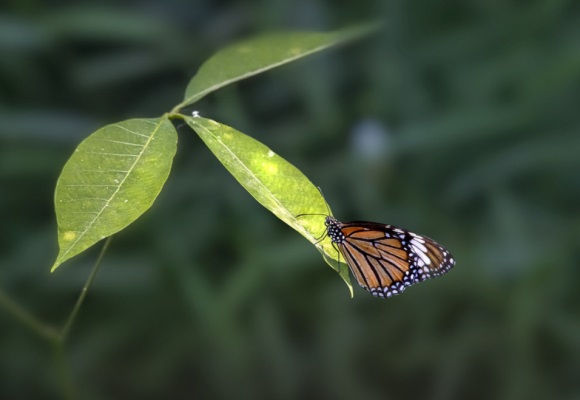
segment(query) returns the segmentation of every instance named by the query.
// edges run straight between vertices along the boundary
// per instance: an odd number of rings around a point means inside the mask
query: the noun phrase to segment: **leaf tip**
[[[50,270],[50,273],[53,273],[61,264],[61,262],[57,259],[53,265]]]

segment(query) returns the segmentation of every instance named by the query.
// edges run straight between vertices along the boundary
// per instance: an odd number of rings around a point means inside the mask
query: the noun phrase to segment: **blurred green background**
[[[81,399],[238,398],[279,399],[580,399],[580,211],[580,4],[572,0],[427,2],[395,0],[250,2],[246,3],[135,0],[131,2],[6,2],[0,21],[0,288],[44,321],[60,326],[66,320],[101,246],[48,273],[57,252],[53,191],[59,172],[77,144],[98,127],[130,117],[157,117],[179,102],[188,81],[200,64],[219,48],[249,34],[287,28],[327,31],[378,18],[387,22],[380,33],[348,46],[332,49],[223,89],[194,106],[203,116],[224,122],[262,141],[303,171],[321,189],[337,217],[344,221],[361,219],[395,224],[435,238],[453,252],[458,264],[447,276],[410,288],[403,296],[381,301],[356,286],[353,300],[340,277],[327,266],[313,246],[255,202],[219,164],[195,134],[181,125],[179,149],[171,176],[153,208],[131,227],[116,236],[68,341],[67,358]],[[49,345],[0,309],[0,399],[62,399]]]

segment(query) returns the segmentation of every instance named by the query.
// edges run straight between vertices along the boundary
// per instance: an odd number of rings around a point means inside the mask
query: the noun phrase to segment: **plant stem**
[[[73,323],[87,294],[88,290],[92,283],[95,277],[100,265],[104,255],[109,247],[112,237],[113,236],[109,236],[106,240],[100,253],[93,267],[88,279],[83,288],[71,313],[66,323],[61,332],[60,339],[63,344],[67,338]]]
[[[69,400],[73,400],[75,398],[74,393],[74,388],[66,359],[65,360],[64,343],[62,337],[57,337],[52,344],[54,356],[54,360],[56,365],[56,371],[62,390],[65,399]]]
[[[103,258],[110,244],[112,238],[110,235],[106,240],[97,259],[85,284],[69,317],[60,334],[56,336],[53,342],[54,359],[56,364],[56,369],[65,399],[72,400],[75,398],[74,391],[74,387],[71,376],[65,356],[64,346],[73,324],[91,285],[101,264]]]
[[[0,291],[0,306],[4,308],[7,312],[40,336],[46,339],[53,341],[59,337],[58,332],[51,327],[45,324],[10,298],[1,288]]]
[[[12,299],[0,288],[0,307],[3,308],[10,314],[41,337],[50,341],[53,349],[56,370],[63,392],[64,398],[68,400],[74,400],[74,388],[65,356],[64,345],[81,306],[94,279],[104,256],[110,244],[112,237],[108,237],[105,242],[101,251],[69,317],[60,333],[56,330],[42,322]]]

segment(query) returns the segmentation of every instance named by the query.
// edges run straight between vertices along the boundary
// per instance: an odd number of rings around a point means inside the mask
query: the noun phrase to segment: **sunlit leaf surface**
[[[80,144],[64,167],[57,184],[55,194],[55,204],[58,226],[58,238],[60,250],[52,269],[56,269],[60,264],[85,250],[97,242],[123,229],[149,209],[167,179],[176,149],[177,137],[175,129],[167,118],[158,119],[133,119],[110,125],[96,131]]]
[[[266,146],[252,138],[230,127],[209,119],[198,117],[185,117],[187,122],[198,134],[218,159],[251,195],[261,204],[319,248],[323,253],[329,265],[336,269],[352,291],[347,266],[338,262],[338,253],[328,237],[322,239],[326,231],[324,220],[330,211],[318,188],[295,167]]]
[[[177,107],[182,107],[194,103],[209,93],[229,84],[322,50],[329,47],[355,38],[367,33],[377,27],[374,25],[365,25],[365,26],[326,33],[306,32],[293,32],[273,33],[246,40],[225,48],[214,55],[203,64],[187,86],[183,102]]]

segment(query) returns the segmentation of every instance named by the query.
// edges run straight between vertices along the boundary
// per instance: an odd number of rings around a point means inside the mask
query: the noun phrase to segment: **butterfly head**
[[[341,229],[342,224],[332,216],[327,216],[325,220],[325,225],[327,229],[327,235],[333,243],[342,243],[346,239]]]

